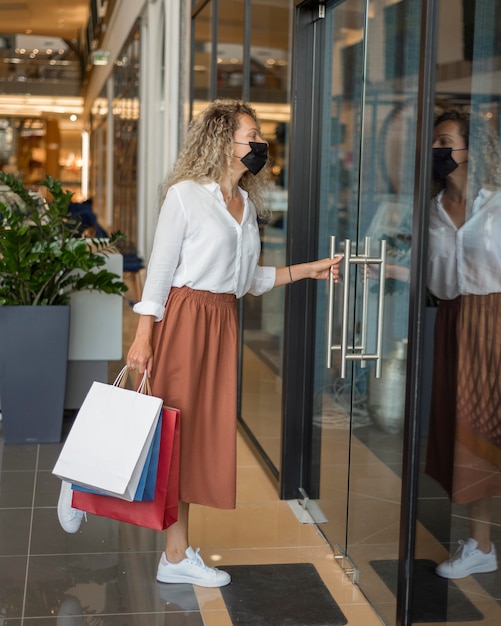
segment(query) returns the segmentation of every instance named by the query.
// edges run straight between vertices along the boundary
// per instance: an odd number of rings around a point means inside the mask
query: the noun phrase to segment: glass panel
[[[427,308],[425,380],[424,389],[431,389],[423,404],[421,465],[415,570],[417,597],[412,615],[413,623],[423,622],[424,611],[435,621],[475,624],[499,623],[501,613],[501,579],[495,553],[501,554],[501,383],[499,372],[501,353],[501,255],[501,192],[499,62],[501,51],[501,7],[498,1],[473,2],[442,0],[439,4],[438,44],[436,70],[436,115],[433,147],[455,149],[434,171],[429,234],[428,285],[431,306]],[[433,598],[419,596],[420,581],[432,580],[436,588]],[[458,559],[448,561],[455,553]]]
[[[92,198],[92,205],[93,211],[96,215],[99,223],[103,225],[107,230],[111,227],[107,220],[106,209],[106,183],[108,126],[107,122],[108,110],[108,99],[106,96],[106,85],[100,95],[94,102],[91,110],[90,157],[90,174],[89,178],[90,182],[89,197]]]
[[[361,0],[348,0],[326,14],[326,29],[325,72],[322,80],[326,86],[322,118],[321,185],[318,258],[329,256],[329,235],[336,235],[338,239],[338,252],[342,251],[344,238],[356,239],[358,225],[358,194],[362,76],[363,72],[363,35],[365,2]],[[326,331],[327,291],[318,287],[317,292],[317,322],[314,388],[313,436],[314,444],[314,469],[317,473],[319,507],[326,520],[320,527],[329,542],[341,556],[347,553],[347,518],[351,427],[350,418],[353,410],[355,423],[366,421],[364,407],[361,403],[352,368],[347,368],[347,377],[341,380],[339,354],[333,354],[333,369],[326,369]],[[336,288],[334,337],[339,340],[341,312],[340,289]]]
[[[270,196],[271,219],[260,226],[262,247],[261,264],[271,266],[284,266],[286,262],[287,196],[287,160],[289,136],[290,108],[289,76],[290,28],[293,3],[289,0],[254,0],[252,4],[251,27],[251,64],[250,87],[251,99],[260,119],[264,136],[269,144],[269,151],[273,166],[274,184]],[[273,466],[279,471],[281,464],[282,392],[283,334],[284,314],[284,289],[275,289],[259,298],[249,295],[244,298],[244,340],[241,416]]]
[[[244,2],[232,0],[219,0],[218,8],[217,74],[217,96],[224,98],[242,98],[244,73],[243,68],[243,45],[244,35],[243,31],[244,19]]]
[[[212,42],[212,25],[213,3],[209,2],[196,16],[193,21],[194,51],[194,59],[192,60],[193,74],[193,91],[194,101],[199,104],[199,108],[204,108],[206,102],[207,104],[211,97],[211,64]]]
[[[290,60],[290,40],[291,0],[275,0],[271,2],[260,0],[252,0],[250,75],[250,90],[251,100],[257,102],[264,102],[285,103],[289,102]]]
[[[125,241],[120,243],[121,253],[135,254],[137,250],[137,193],[138,125],[140,106],[139,100],[140,34],[138,22],[116,61],[113,75],[114,83],[113,113],[114,117],[114,183],[113,200],[114,204],[113,225],[113,230],[119,230],[126,235]]]
[[[329,85],[323,105],[321,207],[318,257],[329,255],[329,234],[337,236],[337,252],[348,252],[344,240],[350,239],[351,257],[380,257],[382,240],[386,242],[388,263],[382,301],[379,300],[380,264],[370,264],[370,274],[355,262],[345,265],[342,280],[334,292],[333,330],[332,368],[326,368],[326,345],[327,290],[318,290],[314,422],[319,491],[317,515],[326,517],[319,527],[344,559],[344,563],[386,624],[396,623],[396,588],[400,523],[400,505],[409,292],[408,286],[412,220],[421,2],[417,0],[396,2],[347,0],[327,10],[324,85]],[[348,286],[346,349],[356,357],[347,361],[344,378],[341,360],[344,285]],[[381,378],[375,378],[378,326],[382,325]],[[380,320],[380,304],[384,304],[384,315]],[[365,361],[360,358],[363,352],[369,355]]]
[[[359,254],[365,236],[372,237],[371,255],[378,256],[380,240],[386,240],[388,265],[384,293],[384,320],[378,321],[377,268],[371,268],[377,277],[369,279],[368,336],[368,352],[376,352],[376,325],[382,322],[382,374],[378,379],[372,366],[360,371],[359,390],[365,398],[366,422],[352,430],[348,527],[348,554],[358,571],[359,584],[387,625],[394,624],[396,620],[396,589],[399,549],[401,494],[401,479],[405,399],[409,293],[409,271],[411,248],[418,82],[419,70],[421,2],[417,0],[403,0],[394,3],[382,2],[369,5],[366,40],[367,74],[362,131],[362,160],[360,181]]]

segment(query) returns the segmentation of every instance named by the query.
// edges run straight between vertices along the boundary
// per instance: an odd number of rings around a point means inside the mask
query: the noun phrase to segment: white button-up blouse
[[[204,185],[187,179],[170,187],[160,212],[141,301],[134,306],[134,312],[145,315],[154,315],[157,322],[162,319],[171,287],[187,286],[196,290],[235,294],[238,299],[249,292],[255,295],[260,295],[272,289],[275,283],[276,267],[259,267],[260,241],[256,211],[246,192],[240,188],[244,201],[243,219],[239,225],[227,209],[219,185],[214,182]]]
[[[432,201],[430,209],[429,238],[428,286],[432,293],[440,299],[453,299],[459,295],[468,294],[482,295],[501,292],[501,192],[481,189],[473,204],[471,213],[460,228],[456,227],[442,205],[442,192]]]

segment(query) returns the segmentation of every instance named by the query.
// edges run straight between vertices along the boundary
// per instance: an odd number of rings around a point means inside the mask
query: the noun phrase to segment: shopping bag
[[[158,462],[160,446],[161,430],[162,416],[160,415],[155,431],[152,443],[149,449],[143,470],[141,474],[137,489],[134,497],[134,501],[150,501],[154,500],[156,482],[158,467]],[[81,491],[89,493],[98,493],[105,495],[98,491],[73,483],[72,488],[77,491]]]
[[[78,509],[94,514],[156,530],[163,530],[177,521],[177,514],[179,494],[179,464],[180,442],[180,412],[176,409],[164,407],[162,411],[162,419],[160,448],[155,495],[153,502],[143,501],[128,502],[122,499],[95,494],[73,491],[72,506]]]
[[[162,399],[150,395],[146,371],[137,392],[123,387],[129,370],[125,367],[120,373],[113,385],[97,382],[93,383],[79,411],[53,470],[54,474],[63,480],[130,501],[134,499],[162,408]]]

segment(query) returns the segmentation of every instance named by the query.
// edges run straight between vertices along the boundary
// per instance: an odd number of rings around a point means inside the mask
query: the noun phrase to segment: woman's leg
[[[168,562],[177,563],[186,558],[186,550],[189,546],[188,537],[189,507],[189,503],[182,502],[180,501],[178,505],[178,520],[166,529],[166,547],[165,551]]]
[[[478,545],[478,549],[485,553],[489,553],[491,549],[490,530],[491,530],[490,526],[492,517],[492,503],[491,498],[486,498],[484,499],[475,501],[469,504],[469,510],[471,537],[477,541]]]
[[[471,502],[468,506],[470,518],[470,526],[471,538],[465,541],[460,540],[460,546],[452,557],[437,566],[436,573],[443,577],[451,579],[459,579],[477,573],[487,573],[496,571],[498,566],[496,552],[492,546],[490,540],[491,498],[487,498]]]
[[[160,560],[157,571],[157,581],[164,583],[187,583],[207,587],[219,587],[229,584],[231,578],[229,574],[216,568],[206,566],[199,554],[199,550],[194,550],[188,544],[188,529],[189,503],[179,502],[178,518],[177,522],[169,527],[166,532],[166,549]]]

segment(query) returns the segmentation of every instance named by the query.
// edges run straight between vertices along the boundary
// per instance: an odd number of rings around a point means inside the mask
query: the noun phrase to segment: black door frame
[[[411,255],[408,350],[402,481],[397,604],[397,626],[409,626],[412,622],[411,607],[416,535],[421,428],[421,411],[426,293],[426,268],[431,180],[431,157],[434,105],[438,12],[439,0],[422,0],[420,62],[418,89],[416,152],[414,184],[414,207],[412,233],[413,240]]]
[[[417,123],[412,250],[410,280],[409,328],[401,505],[397,602],[397,626],[411,625],[412,575],[415,547],[419,461],[422,370],[426,292],[427,229],[429,209],[430,167],[434,105],[435,67],[438,12],[438,0],[421,0],[421,38],[417,106]],[[317,137],[321,137],[322,67],[326,42],[322,19],[323,11],[344,1],[296,0],[293,54],[291,144],[289,160],[290,174],[287,242],[288,246],[287,259],[290,264],[315,259],[318,247],[318,233],[320,173]],[[301,498],[300,486],[313,498],[312,461],[313,367],[314,363],[316,286],[313,281],[303,281],[287,289],[285,305],[282,457],[280,480],[280,494],[283,499]]]
[[[324,32],[318,2],[296,2],[294,25],[292,88],[291,137],[289,160],[289,195],[287,229],[287,264],[294,264],[316,259],[318,245],[318,214],[320,179],[320,169],[315,157],[315,139],[321,133],[321,119],[320,110],[322,99],[319,95],[323,88],[321,81],[323,60],[320,54],[324,47]],[[282,403],[283,426],[280,483],[280,495],[282,499],[293,499],[303,497],[298,488],[304,489],[312,498],[317,496],[311,492],[312,424],[314,354],[316,285],[314,281],[302,281],[288,287],[285,298],[284,323],[284,369]],[[313,66],[319,70],[312,73]]]

